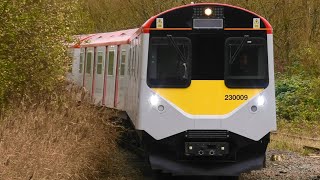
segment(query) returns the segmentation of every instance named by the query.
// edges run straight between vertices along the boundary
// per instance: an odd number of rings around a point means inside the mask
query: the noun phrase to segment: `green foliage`
[[[277,81],[276,86],[277,113],[278,117],[281,119],[285,119],[291,121],[299,121],[303,120],[308,121],[318,121],[320,118],[320,110],[319,112],[320,104],[320,88],[319,84],[320,82],[320,78],[304,78],[301,76],[293,76],[291,77],[281,78]]]
[[[78,31],[77,26],[82,15],[78,11],[81,6],[81,1],[49,0],[23,0],[19,1],[5,0],[0,2],[0,94],[0,103],[17,98],[21,98],[24,96],[38,96],[50,91],[63,77],[66,71],[67,64],[70,60],[67,55],[67,44],[70,39],[71,35]]]

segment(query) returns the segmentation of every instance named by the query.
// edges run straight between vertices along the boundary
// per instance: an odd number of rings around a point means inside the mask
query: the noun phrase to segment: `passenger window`
[[[125,74],[125,70],[126,56],[126,51],[122,51],[121,58],[120,73],[121,76],[124,76]]]
[[[103,52],[98,52],[97,65],[97,74],[100,74],[98,75],[102,74],[103,68]]]
[[[80,58],[79,69],[79,73],[83,73],[83,64],[84,56],[83,55],[85,54],[81,53],[80,54]]]
[[[114,51],[110,51],[109,53],[109,57],[108,70],[108,75],[114,75],[114,64],[115,52]]]
[[[92,74],[91,73],[92,66],[91,68],[92,60],[92,52],[88,52],[87,55],[86,69],[86,73],[88,74]]]

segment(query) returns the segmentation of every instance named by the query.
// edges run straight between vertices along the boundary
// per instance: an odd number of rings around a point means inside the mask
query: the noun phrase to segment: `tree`
[[[0,2],[0,59],[0,103],[2,104],[6,101],[26,96],[37,96],[42,95],[51,90],[61,78],[65,75],[66,69],[69,59],[67,55],[67,43],[70,39],[71,35],[80,30],[76,29],[82,15],[78,12],[81,7],[81,1],[47,0],[25,0],[19,1],[5,0]]]

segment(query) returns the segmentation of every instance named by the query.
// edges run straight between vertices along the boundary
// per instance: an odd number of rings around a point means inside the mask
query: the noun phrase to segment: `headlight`
[[[265,97],[261,95],[260,95],[257,100],[257,105],[259,106],[263,106],[265,103]]]
[[[213,12],[214,11],[210,8],[206,8],[204,12],[206,14],[204,15],[211,16]]]
[[[156,95],[152,95],[149,99],[150,104],[153,106],[157,106],[158,105],[160,100],[158,96]]]

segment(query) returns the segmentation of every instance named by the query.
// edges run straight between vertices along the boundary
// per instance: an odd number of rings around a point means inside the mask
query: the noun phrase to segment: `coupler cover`
[[[229,154],[229,143],[225,142],[185,142],[185,155],[188,156],[223,156]]]

